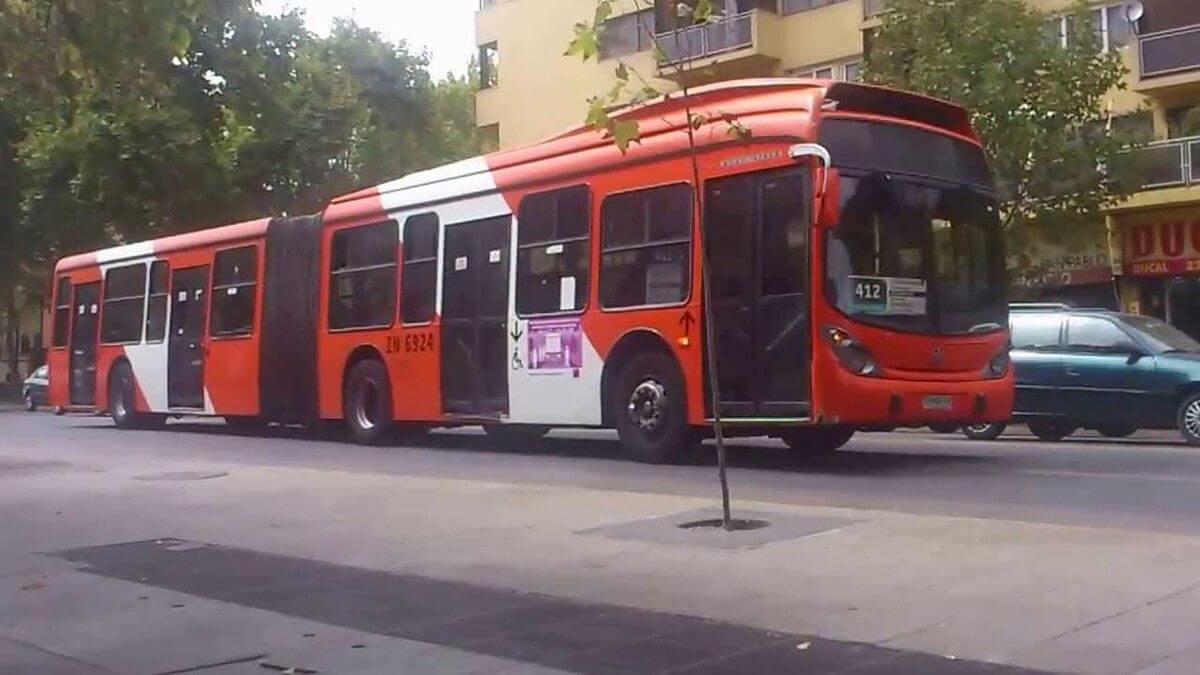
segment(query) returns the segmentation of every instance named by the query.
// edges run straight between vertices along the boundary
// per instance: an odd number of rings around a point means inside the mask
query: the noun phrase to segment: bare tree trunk
[[[4,290],[5,328],[4,342],[7,352],[7,364],[11,379],[10,384],[15,387],[19,382],[20,378],[19,368],[20,350],[20,323],[14,287],[10,286]]]

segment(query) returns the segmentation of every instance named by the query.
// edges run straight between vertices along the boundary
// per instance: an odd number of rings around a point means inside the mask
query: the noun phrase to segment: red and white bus
[[[1005,421],[1012,405],[1003,247],[989,171],[964,110],[921,96],[855,84],[773,78],[733,82],[697,89],[690,105],[714,119],[734,117],[754,136],[735,140],[719,120],[697,130],[699,183],[695,184],[681,100],[660,100],[619,113],[640,123],[643,137],[624,154],[591,129],[578,128],[535,145],[450,164],[337,198],[319,216],[259,220],[64,258],[55,269],[51,399],[64,409],[107,410],[119,426],[154,424],[174,415],[214,415],[245,423],[343,421],[354,440],[377,443],[396,430],[482,424],[490,433],[532,437],[552,427],[613,427],[633,459],[667,462],[695,444],[712,415],[706,384],[702,321],[714,321],[721,414],[732,435],[777,435],[795,448],[836,449],[858,428]],[[713,315],[703,316],[700,287],[701,226],[709,242]]]

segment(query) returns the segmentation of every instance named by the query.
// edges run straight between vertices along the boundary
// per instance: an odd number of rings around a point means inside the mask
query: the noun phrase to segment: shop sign
[[[1069,249],[1065,247],[1044,242],[1039,242],[1031,245],[1031,259],[1027,269],[1013,268],[1010,275],[1012,286],[1020,288],[1035,288],[1069,286],[1110,282],[1112,277],[1111,263],[1104,243],[1100,242]]]
[[[1122,228],[1122,243],[1125,274],[1137,276],[1146,276],[1200,273],[1200,211],[1190,209],[1157,212],[1129,217]]]

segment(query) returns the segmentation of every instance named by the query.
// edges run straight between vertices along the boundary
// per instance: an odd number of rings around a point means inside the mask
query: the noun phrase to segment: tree
[[[656,64],[669,65],[683,84],[679,96],[684,106],[685,128],[691,161],[694,207],[696,213],[704,213],[698,161],[697,131],[708,124],[724,124],[728,134],[736,139],[750,138],[750,130],[740,124],[735,116],[719,112],[696,112],[692,107],[688,83],[693,72],[691,58],[679,42],[680,31],[664,38],[641,22],[639,13],[639,30],[652,47]],[[615,82],[611,88],[590,98],[585,122],[611,139],[623,154],[641,138],[638,121],[611,114],[613,109],[625,104],[642,102],[654,97],[668,98],[676,94],[655,86],[649,78],[622,60],[614,68]],[[712,426],[717,448],[718,471],[722,500],[721,526],[727,530],[737,529],[739,522],[732,519],[716,359],[717,339],[713,321],[703,321],[707,383],[713,420]],[[578,56],[585,61],[598,57],[601,37],[607,20],[613,15],[616,0],[597,0],[595,11],[590,21],[577,23],[565,54]],[[676,28],[706,24],[718,19],[711,0],[681,1],[676,4]],[[705,228],[700,227],[702,310],[705,316],[714,316],[711,305],[709,260]],[[686,55],[681,60],[670,63],[659,41],[675,39],[677,48]],[[655,7],[651,0],[632,0],[633,9],[638,12]]]
[[[1002,222],[1015,249],[1022,250],[1032,238],[1063,243],[1079,233],[1079,227],[1102,222],[1102,211],[1130,193],[1129,162],[1123,154],[1131,140],[1106,131],[1109,121],[1103,102],[1109,91],[1123,88],[1126,71],[1117,51],[1103,51],[1092,26],[1086,2],[1080,2],[1067,14],[1065,44],[1050,16],[1028,6],[1024,0],[892,0],[867,57],[866,81],[939,97],[965,106],[984,146],[997,183]]]

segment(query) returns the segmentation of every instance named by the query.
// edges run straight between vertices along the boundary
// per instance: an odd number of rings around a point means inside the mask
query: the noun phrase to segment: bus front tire
[[[847,443],[856,431],[853,427],[839,426],[833,426],[821,427],[815,426],[791,429],[783,433],[781,437],[785,444],[792,450],[805,452],[811,454],[826,454],[837,450]]]
[[[383,363],[373,358],[360,361],[351,368],[346,378],[343,400],[343,414],[348,434],[354,442],[366,445],[380,445],[388,439],[393,427],[392,402],[388,373]]]
[[[113,367],[109,377],[108,398],[108,412],[116,427],[120,429],[142,429],[159,427],[165,425],[165,418],[160,415],[141,413],[137,412],[135,406],[134,379],[132,369],[128,362],[122,361]]]
[[[698,446],[699,437],[688,425],[686,415],[686,397],[683,376],[674,358],[661,351],[645,351],[634,355],[621,369],[614,381],[608,400],[611,416],[625,454],[631,459],[642,463],[665,464],[678,462]]]

